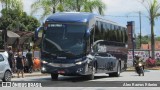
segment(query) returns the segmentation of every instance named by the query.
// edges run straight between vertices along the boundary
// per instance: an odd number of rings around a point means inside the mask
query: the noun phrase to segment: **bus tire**
[[[54,80],[58,80],[58,74],[51,74],[51,79]]]
[[[94,65],[92,68],[92,74],[88,75],[87,78],[89,80],[93,80],[94,79],[94,75],[96,71],[96,69]]]
[[[119,63],[117,67],[117,72],[111,73],[110,72],[109,77],[119,77],[121,72],[121,68]]]

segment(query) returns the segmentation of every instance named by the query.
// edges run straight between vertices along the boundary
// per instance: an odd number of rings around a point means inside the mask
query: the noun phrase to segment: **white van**
[[[0,52],[0,79],[4,82],[6,82],[11,81],[12,75],[11,69],[8,62],[8,58],[6,54],[6,52]]]

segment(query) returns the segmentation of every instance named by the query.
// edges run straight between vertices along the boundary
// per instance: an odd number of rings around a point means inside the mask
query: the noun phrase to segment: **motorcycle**
[[[136,67],[136,71],[139,75],[140,77],[141,75],[144,76],[144,72],[143,63],[141,62],[139,62]]]

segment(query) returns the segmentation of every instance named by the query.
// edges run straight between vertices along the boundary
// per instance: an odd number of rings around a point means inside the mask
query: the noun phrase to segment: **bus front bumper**
[[[49,63],[45,63],[47,64],[42,63],[41,66],[41,72],[43,73],[47,73],[58,74],[70,76],[83,75],[88,75],[92,73],[91,70],[91,66],[90,68],[89,64],[85,63],[79,65],[73,64],[63,64]]]

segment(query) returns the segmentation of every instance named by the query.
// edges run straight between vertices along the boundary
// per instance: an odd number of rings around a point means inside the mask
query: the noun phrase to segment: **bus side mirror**
[[[43,28],[45,27],[38,27],[35,31],[34,35],[35,33],[34,37],[34,41],[37,41],[39,37],[37,36],[39,36],[39,32],[45,29]]]

